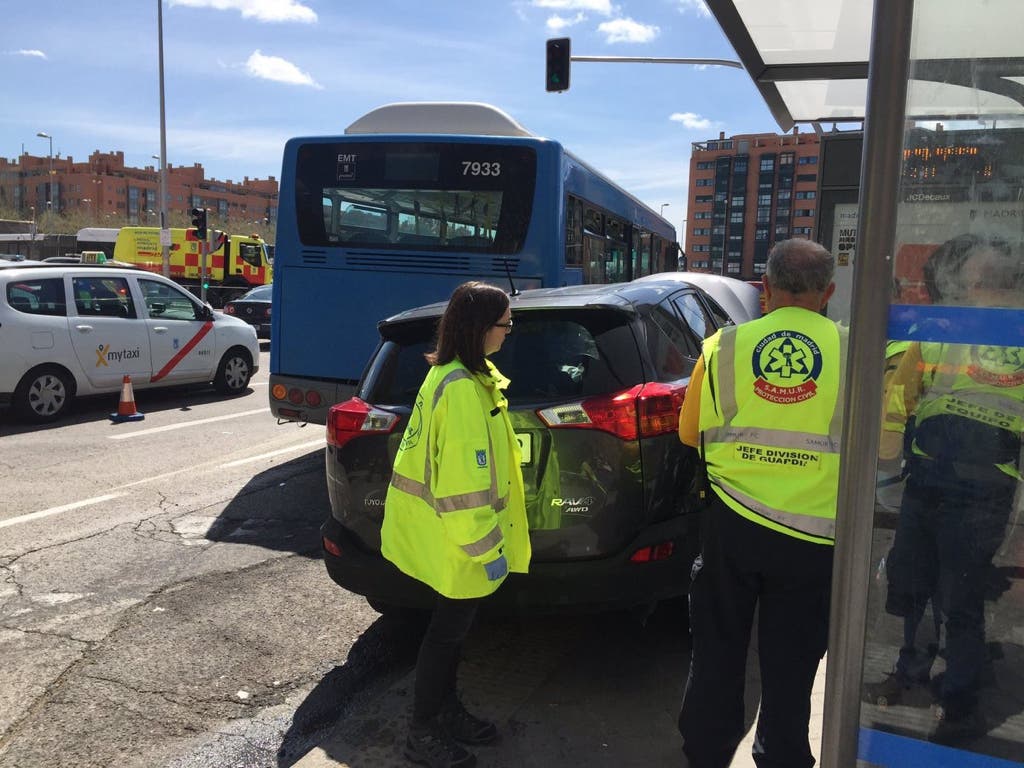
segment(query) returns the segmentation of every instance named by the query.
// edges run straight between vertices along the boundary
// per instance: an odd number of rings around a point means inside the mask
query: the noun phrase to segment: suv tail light
[[[657,382],[652,382],[633,387],[617,394],[592,398],[539,410],[537,414],[549,428],[586,428],[606,431],[624,440],[633,440],[677,431],[679,414],[686,388],[683,384],[675,386]]]
[[[331,407],[328,413],[326,425],[326,438],[329,445],[340,447],[357,437],[369,434],[386,434],[391,432],[399,420],[399,415],[376,408],[358,398],[357,397]]]

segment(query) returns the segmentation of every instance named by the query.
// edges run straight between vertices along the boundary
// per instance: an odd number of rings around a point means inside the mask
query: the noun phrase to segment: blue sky
[[[570,91],[553,95],[544,91],[544,40],[569,35],[575,55],[736,58],[702,0],[376,0],[163,0],[168,161],[175,165],[203,164],[209,178],[279,177],[283,143],[292,136],[341,133],[352,120],[382,103],[416,100],[484,101],[501,107],[534,133],[556,139],[656,209],[669,202],[664,214],[679,228],[685,213],[690,142],[730,134],[778,130],[746,73],[740,69],[661,64],[573,63]],[[84,161],[90,152],[123,150],[128,165],[147,166],[159,151],[157,0],[7,3],[0,32],[0,156],[14,159],[24,150],[45,156],[49,143],[36,132],[52,134],[54,153]]]

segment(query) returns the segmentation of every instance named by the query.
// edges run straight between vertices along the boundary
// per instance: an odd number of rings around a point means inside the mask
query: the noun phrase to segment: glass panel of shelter
[[[891,749],[891,766],[938,764],[948,747],[975,754],[973,765],[1018,765],[1024,755],[1024,530],[1021,435],[1024,424],[1024,180],[1018,159],[1024,155],[1024,130],[991,120],[945,125],[911,125],[906,134],[894,260],[894,293],[890,313],[872,560],[877,565],[867,619],[861,706],[862,734],[878,756]],[[950,64],[949,81],[963,85],[961,61]],[[907,115],[923,114],[927,105],[915,103],[911,88]],[[984,81],[973,85],[982,94]]]

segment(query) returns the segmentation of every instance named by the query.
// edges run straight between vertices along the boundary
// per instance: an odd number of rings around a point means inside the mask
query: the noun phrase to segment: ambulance
[[[244,321],[216,312],[168,278],[136,268],[121,268],[108,264],[35,264],[0,261],[0,407],[9,406],[28,422],[50,422],[66,416],[76,396],[119,392],[127,374],[135,390],[187,383],[211,383],[217,391],[230,396],[246,393],[251,376],[258,370],[260,352],[255,329]]]
[[[207,298],[216,307],[256,286],[268,284],[272,281],[272,268],[266,243],[257,235],[229,235],[213,230],[206,262]],[[152,272],[162,273],[163,267],[160,229],[155,227],[122,227],[118,234],[113,253],[114,261],[130,264]],[[200,296],[202,284],[202,266],[201,243],[196,237],[196,229],[170,228],[171,244],[169,248],[170,278]]]

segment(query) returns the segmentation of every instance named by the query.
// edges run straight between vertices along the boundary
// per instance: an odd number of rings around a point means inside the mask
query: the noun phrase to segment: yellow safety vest
[[[704,436],[705,459],[713,489],[726,505],[747,519],[796,538],[824,544],[833,544],[838,490],[839,461],[847,338],[846,331],[818,313],[797,307],[783,307],[755,321],[723,329],[704,342],[705,375],[700,396],[700,429]]]
[[[930,421],[941,416],[962,418],[990,429],[981,433],[983,444],[1002,438],[1003,447],[987,444],[949,446],[958,463],[969,465],[988,463],[1013,478],[1021,479],[1019,463],[1020,440],[1024,424],[1024,348],[940,343],[921,343],[921,353],[924,369],[922,373],[921,394],[916,410],[916,423],[913,450],[916,455],[930,456],[917,442],[928,430]],[[1003,455],[990,461],[996,452]]]
[[[510,571],[526,573],[531,555],[518,446],[507,411],[507,401],[501,391],[509,382],[488,362],[490,374],[473,374],[458,360],[431,368],[420,389],[395,460],[392,478],[386,497],[382,537],[382,554],[402,571],[451,599],[481,597],[494,592],[503,580],[489,581],[483,564],[505,554]]]

